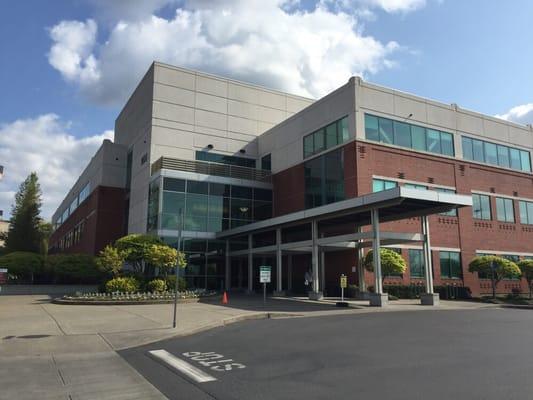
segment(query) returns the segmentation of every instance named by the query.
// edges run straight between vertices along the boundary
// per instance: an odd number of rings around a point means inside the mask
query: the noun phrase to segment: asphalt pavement
[[[327,316],[303,318],[254,320],[213,329],[193,336],[170,339],[120,351],[120,355],[164,395],[171,399],[337,399],[343,398],[422,399],[533,399],[533,381],[530,376],[533,354],[533,312],[529,310],[493,309],[476,310],[376,313]]]

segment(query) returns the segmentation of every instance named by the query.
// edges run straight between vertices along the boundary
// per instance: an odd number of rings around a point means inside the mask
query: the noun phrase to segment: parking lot
[[[464,398],[473,399],[524,399],[533,397],[533,383],[531,376],[533,313],[529,310],[482,309],[477,310],[379,313],[302,318],[248,321],[182,338],[175,338],[121,351],[120,355],[170,399],[314,399],[339,398],[436,399]]]

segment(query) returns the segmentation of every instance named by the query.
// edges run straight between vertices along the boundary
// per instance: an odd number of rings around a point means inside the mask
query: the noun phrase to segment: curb
[[[50,302],[54,304],[71,305],[96,305],[100,306],[111,305],[138,305],[161,304],[173,304],[175,300],[138,300],[140,301],[132,300],[111,300],[107,301],[97,300],[75,300],[59,298],[55,298]],[[208,296],[210,297],[190,298],[178,299],[178,304],[193,303],[204,302],[208,302],[219,301],[218,296]]]
[[[118,347],[112,347],[114,351],[121,351],[132,348],[140,347],[165,340],[189,336],[211,330],[217,328],[223,327],[247,320],[261,320],[266,319],[289,318],[303,317],[302,314],[278,312],[262,312],[250,314],[240,315],[226,318],[221,321],[207,324],[203,326],[191,329],[185,332],[172,333],[165,337],[136,344],[132,346]]]

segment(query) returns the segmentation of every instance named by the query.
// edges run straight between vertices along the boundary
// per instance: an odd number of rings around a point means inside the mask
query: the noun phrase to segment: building
[[[191,286],[257,290],[259,265],[275,265],[272,289],[305,292],[305,271],[313,270],[313,291],[337,294],[339,274],[347,274],[350,284],[381,286],[374,274],[360,269],[360,260],[378,230],[369,228],[372,219],[382,231],[381,244],[394,248],[408,261],[408,271],[402,276],[385,277],[384,284],[425,285],[431,277],[437,286],[468,287],[475,294],[490,292],[490,281],[467,271],[468,262],[477,254],[497,254],[514,260],[533,256],[533,176],[531,168],[533,129],[449,105],[367,83],[359,78],[351,78],[346,84],[317,101],[154,62],[116,120],[114,143],[103,144],[121,154],[106,165],[96,155],[52,218],[57,227],[50,244],[56,249],[94,252],[123,233],[153,233],[176,247],[181,226],[183,241],[180,246],[190,256],[185,276]],[[93,171],[112,167],[116,174],[113,184],[93,177]],[[527,289],[525,281],[511,280],[499,284],[498,292],[509,292],[515,288]],[[96,205],[112,196],[100,188],[112,188],[117,198],[108,202],[117,208],[99,212]],[[96,191],[99,199],[89,208],[80,193],[90,180],[89,197]],[[80,228],[74,245],[75,228],[91,217],[95,221]],[[382,224],[372,209],[383,210]],[[97,233],[100,225],[109,234],[104,238]],[[420,227],[429,211],[428,224]]]

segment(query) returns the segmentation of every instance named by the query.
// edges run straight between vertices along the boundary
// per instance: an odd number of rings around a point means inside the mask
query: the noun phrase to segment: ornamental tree
[[[124,260],[130,264],[136,273],[141,273],[144,268],[144,264],[149,250],[152,245],[163,245],[163,242],[158,237],[150,235],[140,234],[131,234],[121,238],[116,241],[115,246],[124,256]]]
[[[382,275],[382,281],[388,276],[393,275],[403,274],[406,270],[406,264],[404,260],[401,255],[390,249],[386,248],[380,248],[380,252]],[[366,270],[373,272],[374,270],[373,256],[373,252],[371,249],[366,255],[363,261],[363,264]]]
[[[496,288],[498,283],[503,279],[507,279],[520,278],[521,274],[522,274],[520,268],[513,262],[507,259],[497,256],[487,255],[485,256],[478,256],[473,258],[469,265],[469,271],[484,275],[491,279],[492,287],[492,297],[496,298]]]
[[[522,275],[526,280],[528,284],[529,292],[529,296],[530,300],[532,298],[533,284],[533,259],[525,259],[517,263],[518,267],[519,267],[522,273]]]
[[[180,267],[185,267],[186,263],[184,254],[169,246],[165,244],[153,244],[147,248],[145,256],[145,261],[155,267],[158,267],[165,277],[170,270],[176,266],[176,263]]]
[[[99,255],[96,259],[96,264],[99,270],[106,275],[114,277],[118,276],[123,267],[125,257],[123,252],[112,246],[108,244],[104,249],[99,252]]]

